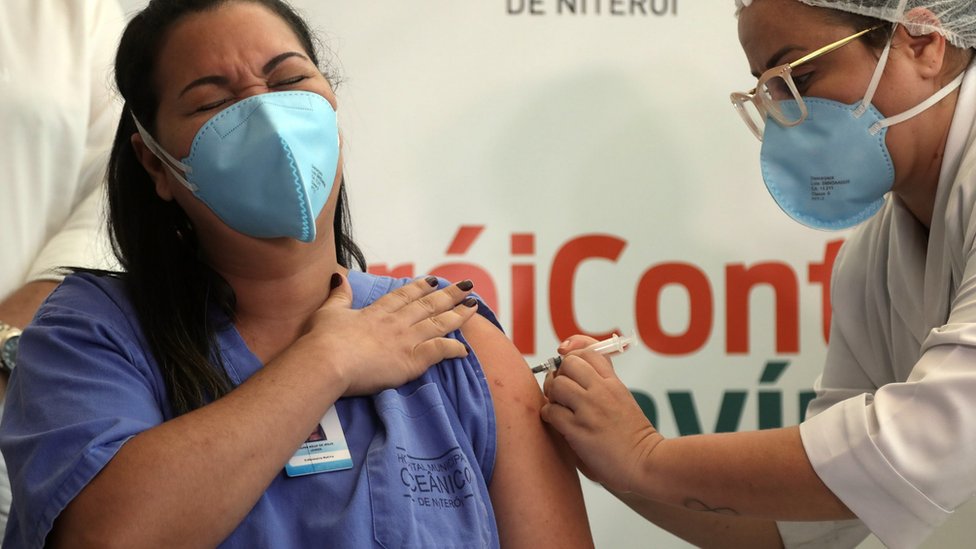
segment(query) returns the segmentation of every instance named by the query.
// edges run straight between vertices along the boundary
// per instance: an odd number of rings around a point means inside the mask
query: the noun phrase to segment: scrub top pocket
[[[437,386],[431,383],[422,386],[409,395],[403,395],[394,390],[387,390],[374,397],[384,433],[378,433],[367,451],[366,463],[376,543],[388,548],[416,548],[427,547],[478,548],[491,546],[493,522],[486,484],[478,464],[473,462],[470,444],[465,440],[459,440],[451,423],[452,408],[447,407]]]

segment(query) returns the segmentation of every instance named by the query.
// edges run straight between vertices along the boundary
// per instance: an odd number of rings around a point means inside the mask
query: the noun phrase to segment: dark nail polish
[[[478,302],[477,298],[470,297],[466,299],[461,303],[467,307],[473,307],[477,306]]]
[[[340,274],[334,273],[330,280],[330,289],[334,289],[338,287],[342,284],[342,278]]]
[[[438,279],[434,276],[429,276],[424,280],[432,287],[437,287],[438,285]]]
[[[472,281],[468,280],[464,280],[456,284],[456,285],[460,290],[465,291],[471,290],[473,288],[473,284]]]

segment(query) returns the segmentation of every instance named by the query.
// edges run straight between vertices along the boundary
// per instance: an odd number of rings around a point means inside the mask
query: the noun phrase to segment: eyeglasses
[[[745,93],[735,92],[729,95],[733,106],[753,134],[761,141],[767,117],[771,117],[778,123],[785,127],[793,127],[803,122],[809,113],[792,77],[792,69],[844,46],[864,35],[880,28],[882,24],[861,31],[818,49],[793,62],[775,67],[766,71],[759,77],[756,88]]]

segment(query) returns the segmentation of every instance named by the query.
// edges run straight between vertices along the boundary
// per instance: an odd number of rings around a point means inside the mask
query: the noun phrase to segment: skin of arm
[[[26,284],[16,290],[0,303],[0,321],[22,329],[31,321],[41,304],[57,286],[59,282],[51,281],[34,281]]]
[[[157,426],[128,440],[103,470],[78,494],[60,515],[48,540],[51,547],[215,547],[239,524],[293,452],[305,440],[319,418],[340,397],[344,389],[334,372],[326,370],[315,376],[307,375],[310,368],[323,368],[312,360],[303,360],[299,353],[286,353],[262,369],[227,396],[211,404]]]
[[[456,329],[474,313],[474,307],[455,304],[468,294],[454,286],[435,294],[428,283],[421,280],[385,296],[366,309],[350,310],[351,290],[344,281],[317,313],[317,326],[225,397],[132,437],[61,513],[47,542],[50,547],[215,547],[234,530],[327,410],[343,395],[361,394],[400,384],[423,373],[428,366],[444,358],[467,354],[459,342],[429,335]],[[399,353],[403,345],[413,349],[412,370],[399,363],[391,348]],[[403,312],[394,323],[392,316],[376,312],[399,308]],[[363,341],[355,352],[336,342]],[[353,360],[353,352],[371,353],[365,360]],[[377,344],[376,339],[402,343],[398,346]],[[322,356],[335,357],[328,364]],[[431,299],[415,299],[426,294]]]
[[[836,520],[853,518],[853,514],[822,482],[807,459],[797,427],[750,432],[691,436],[668,439],[659,434],[640,409],[605,357],[591,352],[566,357],[557,375],[546,381],[546,392],[551,402],[543,408],[542,417],[564,435],[589,475],[615,493],[628,494],[628,503],[642,499],[696,512],[683,514],[691,520],[696,515],[702,517],[697,525],[689,524],[682,527],[703,529],[698,534],[719,540],[727,523],[713,520],[715,515],[773,520]],[[649,505],[637,510],[650,519],[667,508]],[[567,352],[584,347],[593,340],[580,338],[561,350]],[[673,524],[680,514],[664,513],[660,520]]]
[[[621,501],[649,521],[697,547],[710,548],[782,548],[782,542],[775,521],[714,513],[704,513],[666,504],[643,498],[636,494],[611,492]]]
[[[462,333],[481,363],[487,379],[495,409],[497,432],[497,457],[489,489],[497,521],[502,548],[571,547],[594,547],[579,482],[571,454],[559,438],[539,418],[539,411],[546,402],[537,383],[520,353],[501,331],[483,317],[475,316],[463,326]]]

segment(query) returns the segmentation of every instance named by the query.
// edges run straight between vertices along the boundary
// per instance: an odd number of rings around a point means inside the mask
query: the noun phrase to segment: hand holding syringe
[[[635,340],[635,336],[619,336],[615,334],[610,338],[591,344],[580,352],[594,352],[605,355],[610,354],[617,354],[628,350]],[[548,359],[544,362],[531,368],[532,373],[537,373],[557,370],[560,366],[563,360],[563,355],[558,355]]]

